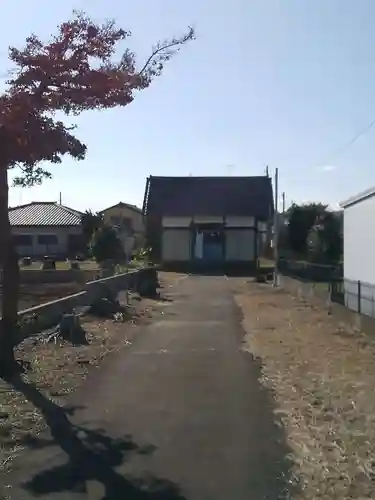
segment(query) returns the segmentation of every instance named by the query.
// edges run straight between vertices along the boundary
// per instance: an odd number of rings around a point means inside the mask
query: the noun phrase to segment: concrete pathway
[[[282,432],[272,421],[271,397],[259,386],[259,363],[241,349],[242,333],[240,314],[234,303],[232,292],[235,281],[224,277],[188,276],[171,289],[171,302],[165,302],[164,313],[151,324],[140,329],[132,346],[108,357],[98,371],[92,374],[71,401],[72,406],[68,412],[45,400],[36,390],[25,385],[20,388],[43,412],[51,431],[34,444],[34,449],[25,453],[15,461],[13,471],[5,480],[10,487],[4,489],[9,498],[26,500],[32,498],[110,500],[278,500],[288,477],[284,457],[287,452]]]

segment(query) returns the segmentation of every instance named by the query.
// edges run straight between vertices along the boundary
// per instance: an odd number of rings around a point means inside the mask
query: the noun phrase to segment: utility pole
[[[282,213],[285,213],[285,192],[283,192],[282,195]]]
[[[265,172],[267,177],[269,177],[269,169],[268,165],[266,165],[266,169]]]
[[[279,228],[278,205],[278,167],[275,170],[275,191],[274,214],[274,224],[273,247],[274,253],[273,251],[274,257],[274,272],[273,287],[277,287],[279,282],[278,277],[278,272],[277,268],[278,264],[278,238]]]
[[[60,191],[59,196],[59,203],[61,206],[62,202],[62,194]]]

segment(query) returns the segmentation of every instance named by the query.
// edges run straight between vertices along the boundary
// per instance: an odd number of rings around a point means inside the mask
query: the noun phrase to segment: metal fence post
[[[361,282],[362,281],[358,280],[357,287],[357,312],[360,313],[361,313]]]

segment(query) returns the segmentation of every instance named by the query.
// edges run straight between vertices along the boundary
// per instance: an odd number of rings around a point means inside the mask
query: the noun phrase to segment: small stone
[[[77,364],[89,364],[90,362],[90,360],[88,359],[78,359],[77,362]]]

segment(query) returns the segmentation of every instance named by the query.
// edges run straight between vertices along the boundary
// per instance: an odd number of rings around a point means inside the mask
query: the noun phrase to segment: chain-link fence
[[[300,261],[280,259],[278,263],[278,271],[282,274],[301,281],[320,284],[326,286],[325,290],[329,293],[332,301],[343,305],[353,311],[375,318],[375,284],[371,284],[366,282],[355,280],[351,280],[343,278],[343,267],[341,264],[337,265],[323,265]]]
[[[302,280],[302,281],[330,283],[333,281],[338,281],[342,279],[343,273],[342,265],[324,265],[312,263],[304,261],[297,261],[293,260],[279,259],[278,264],[278,271],[283,275]]]

